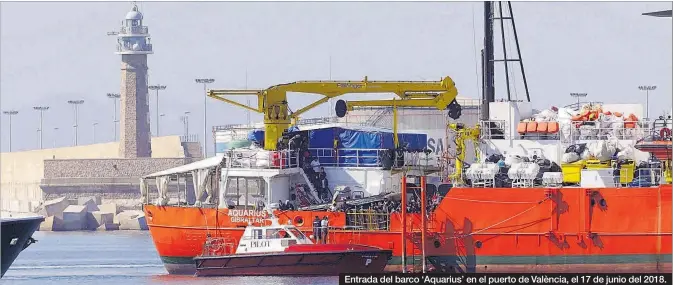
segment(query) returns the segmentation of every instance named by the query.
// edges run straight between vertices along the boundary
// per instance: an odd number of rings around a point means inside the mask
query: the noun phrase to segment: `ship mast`
[[[484,45],[481,51],[482,57],[482,79],[483,83],[482,88],[482,104],[481,119],[484,121],[488,121],[490,117],[489,112],[489,103],[495,101],[494,78],[494,68],[493,33],[493,21],[492,2],[488,1],[484,1]]]
[[[530,102],[530,96],[519,44],[518,37],[513,14],[511,2],[506,0],[509,16],[506,16],[503,12],[503,8],[502,1],[496,2],[484,1],[484,46],[481,52],[482,56],[482,105],[481,120],[486,121],[490,119],[489,108],[489,102],[495,102],[495,88],[494,84],[495,74],[495,62],[503,62],[505,69],[505,81],[507,93],[507,100],[512,101],[510,86],[511,86],[509,75],[509,62],[519,62],[526,94],[527,101]],[[504,23],[505,19],[511,21],[515,44],[518,58],[508,58],[507,47],[506,49],[505,27]],[[500,30],[502,46],[503,59],[495,59],[493,42],[494,36],[493,30],[494,20],[500,20]],[[498,17],[494,16],[495,3],[498,3]]]

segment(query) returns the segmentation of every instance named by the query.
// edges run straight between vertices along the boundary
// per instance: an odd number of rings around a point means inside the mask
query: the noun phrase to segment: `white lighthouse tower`
[[[153,53],[147,26],[143,26],[143,16],[134,2],[132,9],[127,13],[119,32],[108,33],[117,36],[117,49],[116,54],[122,55],[121,74],[120,111],[120,157],[125,158],[151,157],[151,151],[148,90],[148,76],[147,55]]]

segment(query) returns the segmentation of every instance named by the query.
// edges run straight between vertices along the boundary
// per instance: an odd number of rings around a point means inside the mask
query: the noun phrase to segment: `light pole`
[[[14,110],[10,110],[8,111],[3,111],[3,114],[8,115],[9,119],[9,152],[13,151],[12,150],[12,118],[13,116],[18,114],[18,111]]]
[[[585,93],[570,93],[570,96],[577,98],[577,105],[578,111],[581,108],[580,103],[580,98],[583,98],[587,96],[589,94]]]
[[[189,125],[188,121],[190,112],[186,111],[188,112],[184,112],[184,116],[181,116],[180,119],[183,124],[184,136],[185,141],[188,141],[188,139],[187,139],[189,134],[188,129]]]
[[[159,124],[157,124],[157,136],[160,136],[160,133]],[[166,114],[161,113],[163,114],[159,114],[159,120],[162,120],[165,115]]]
[[[638,90],[645,91],[646,93],[646,123],[649,119],[649,91],[653,91],[655,90],[657,86],[655,85],[644,85],[637,87],[640,89]]]
[[[53,148],[56,148],[57,130],[58,132],[59,128],[58,127],[54,127],[53,130]]]
[[[96,141],[96,127],[98,124],[99,123],[95,122],[92,124],[93,132],[93,142],[95,145]]]
[[[159,110],[159,92],[160,90],[164,90],[166,89],[166,85],[152,85],[147,87],[151,90],[156,90],[156,111],[155,109],[156,115],[156,135],[158,138],[159,134],[159,115],[160,117]]]
[[[39,149],[42,149],[43,147],[43,112],[49,109],[49,107],[47,106],[35,106],[34,109],[40,112],[40,122],[38,131],[39,133]]]
[[[107,93],[107,97],[113,100],[113,105],[114,109],[113,114],[113,119],[114,133],[113,131],[114,137],[114,141],[117,141],[117,122],[118,124],[117,115],[117,101],[119,100],[120,96],[120,94],[116,93]]]
[[[249,126],[251,125],[251,117],[250,110],[247,110],[246,113],[248,127]],[[245,75],[245,90],[249,89],[248,88],[248,72],[246,68]],[[250,107],[250,98],[247,98],[246,101],[246,106]]]
[[[203,157],[206,158],[207,154],[207,146],[206,142],[207,138],[207,84],[213,83],[215,80],[211,78],[199,78],[195,79],[196,84],[197,83],[203,84],[204,88],[204,122],[203,153]]]
[[[74,115],[74,126],[73,124],[74,130],[74,145],[77,146],[78,144],[78,106],[84,103],[84,100],[69,100],[68,103],[73,105]]]

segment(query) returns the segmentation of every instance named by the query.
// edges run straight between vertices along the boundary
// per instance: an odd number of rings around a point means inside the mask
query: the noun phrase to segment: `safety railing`
[[[344,149],[322,148],[309,148],[309,151],[312,157],[317,158],[321,166],[344,167],[382,167],[381,157],[386,150],[384,149]]]
[[[589,121],[573,121],[569,122],[521,122],[517,123],[515,136],[519,136],[522,139],[547,140],[561,140],[567,143],[572,143],[576,141],[595,140],[604,140],[614,138],[621,140],[640,140],[652,134],[652,123],[641,121],[625,121],[611,122]],[[509,131],[505,129],[505,134]]]
[[[375,231],[382,230],[380,231],[388,230],[390,225],[390,214],[388,213],[381,212],[371,209],[353,209],[346,212],[346,221],[347,225],[351,226],[356,229],[371,231]]]
[[[605,170],[603,171],[598,171],[593,174],[599,179],[591,179],[594,180],[600,180],[604,182],[607,187],[625,188],[642,187],[648,187],[657,186],[664,183],[663,176],[663,170],[660,168],[639,168],[632,171],[618,168],[611,167],[609,168],[587,170]],[[588,175],[586,168],[579,175]],[[582,185],[583,187],[588,185]]]
[[[231,150],[228,156],[231,161],[231,168],[248,168],[271,169],[285,169],[296,168],[299,166],[298,153],[295,151],[285,150],[279,151],[253,150],[249,150]]]
[[[258,123],[256,124],[231,124],[215,126],[212,127],[213,132],[222,131],[238,130],[243,131],[250,131],[256,129],[262,128],[264,127],[263,123]]]
[[[117,52],[151,52],[153,51],[153,47],[152,44],[147,44],[141,45],[140,49],[134,49],[133,47],[125,45],[119,44],[118,44],[116,48],[117,48]]]
[[[180,137],[180,141],[183,142],[198,142],[198,135],[194,134],[190,134],[192,135],[181,135]]]
[[[480,137],[483,139],[510,139],[510,132],[513,132],[509,128],[509,123],[505,120],[490,120],[488,121],[479,121],[480,127],[480,133],[481,131]]]
[[[120,26],[119,34],[147,34],[148,32],[148,27],[146,26],[122,26],[121,28]]]

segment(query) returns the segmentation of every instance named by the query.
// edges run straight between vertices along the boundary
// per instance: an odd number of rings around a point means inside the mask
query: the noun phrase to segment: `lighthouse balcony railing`
[[[120,28],[119,34],[131,34],[129,35],[138,34],[148,34],[148,27],[146,26],[124,26]]]
[[[127,47],[119,44],[118,46],[117,44],[117,52],[152,52],[153,50],[152,44],[145,44],[142,48],[137,50],[130,47]]]

